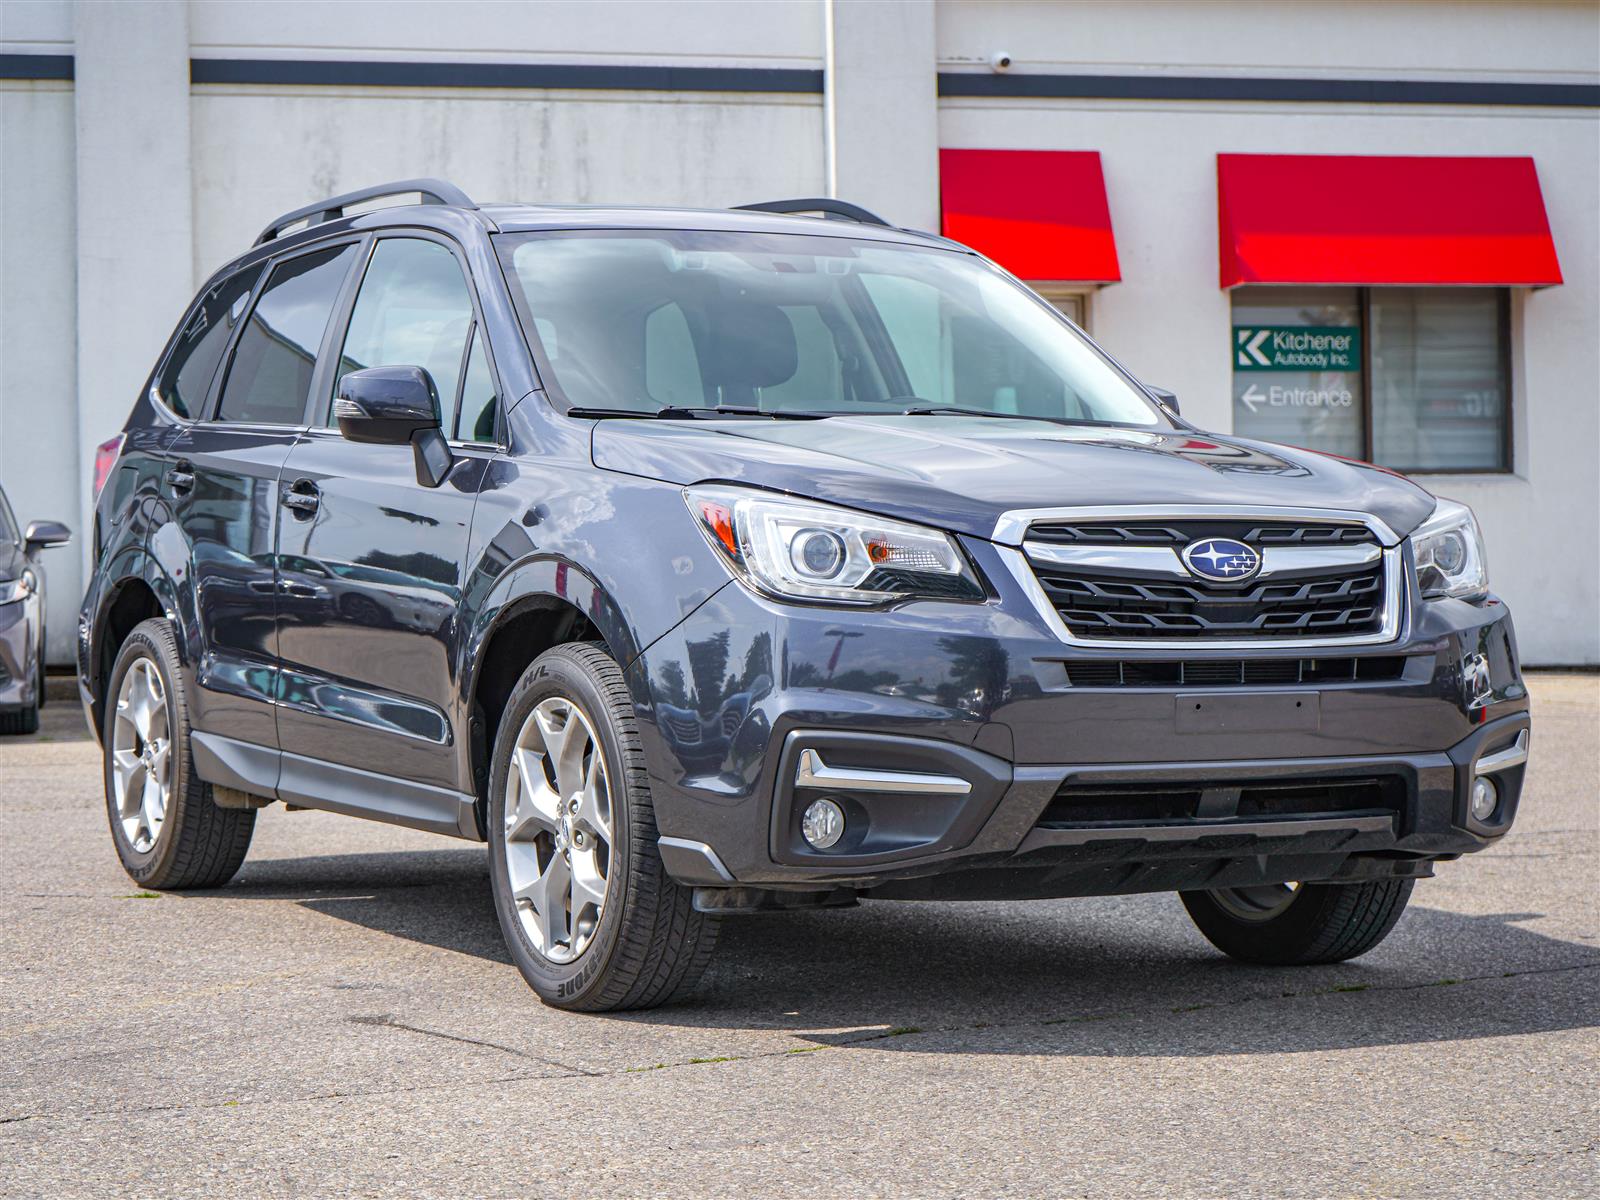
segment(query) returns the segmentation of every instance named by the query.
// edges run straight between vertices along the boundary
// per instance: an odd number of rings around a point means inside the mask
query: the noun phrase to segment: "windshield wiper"
[[[566,415],[579,418],[603,419],[610,418],[668,419],[711,419],[724,416],[751,417],[779,420],[816,420],[839,414],[827,412],[790,410],[764,410],[747,406],[720,405],[716,406],[668,406],[655,410],[636,410],[595,407],[573,407],[566,410]]]
[[[1123,422],[1085,418],[1061,417],[997,411],[945,405],[919,405],[900,410],[898,415],[911,416],[938,415],[958,415],[1035,421],[1068,426],[1103,427],[1124,427]]]
[[[1035,420],[1039,418],[1023,414],[948,405],[930,405],[911,406],[889,415],[916,416],[933,415],[951,415]]]

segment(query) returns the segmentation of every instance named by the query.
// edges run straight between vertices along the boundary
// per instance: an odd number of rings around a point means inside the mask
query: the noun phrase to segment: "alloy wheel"
[[[157,842],[166,819],[170,797],[171,725],[165,690],[157,666],[149,657],[135,659],[123,677],[116,701],[111,742],[113,786],[118,819],[129,844],[139,853],[148,853]]]
[[[1220,908],[1238,920],[1249,922],[1265,922],[1282,915],[1299,895],[1300,884],[1296,882],[1213,890],[1210,894]]]
[[[511,895],[524,933],[542,956],[555,963],[570,963],[586,950],[598,928],[606,904],[614,841],[613,804],[603,751],[586,714],[571,700],[557,696],[541,701],[529,715],[518,734],[510,760],[505,803],[504,850]]]

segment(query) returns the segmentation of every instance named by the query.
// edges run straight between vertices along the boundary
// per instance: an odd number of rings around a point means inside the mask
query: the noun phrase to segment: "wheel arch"
[[[141,551],[132,554],[121,564],[112,582],[103,589],[97,604],[87,656],[96,730],[103,726],[106,690],[117,655],[129,634],[142,621],[153,618],[165,618],[172,621],[180,656],[190,662],[183,623],[178,619],[177,588],[153,558]]]
[[[488,764],[504,709],[516,682],[534,659],[556,645],[582,641],[599,642],[623,670],[636,703],[649,701],[639,694],[642,681],[628,669],[644,648],[613,596],[585,569],[566,558],[546,557],[526,561],[505,572],[496,582],[488,602],[481,607],[467,642],[462,691],[468,717],[470,770],[482,817],[487,808]]]

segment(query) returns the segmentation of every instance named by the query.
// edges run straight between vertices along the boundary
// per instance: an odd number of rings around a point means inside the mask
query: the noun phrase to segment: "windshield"
[[[774,412],[870,414],[949,406],[1001,415],[1145,426],[1166,425],[1158,409],[1079,334],[1038,299],[972,255],[941,249],[828,236],[668,230],[510,234],[496,239],[508,274],[520,287],[519,305],[546,386],[573,407],[651,413],[664,409],[728,406]]]

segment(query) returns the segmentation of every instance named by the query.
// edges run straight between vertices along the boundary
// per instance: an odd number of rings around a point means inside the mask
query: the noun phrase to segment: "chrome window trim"
[[[1008,510],[999,516],[990,540],[1005,546],[1020,546],[1031,524],[1044,521],[1069,520],[1226,519],[1255,519],[1328,523],[1359,523],[1370,529],[1385,548],[1398,546],[1403,539],[1386,523],[1374,515],[1353,510],[1251,505],[1128,505],[1124,506],[1080,506]]]
[[[997,521],[993,538],[998,556],[1051,631],[1065,644],[1084,649],[1125,650],[1186,650],[1190,652],[1305,649],[1386,644],[1400,639],[1405,631],[1407,612],[1402,538],[1378,517],[1357,511],[1264,506],[1141,505],[1137,506],[1065,507],[1007,511]],[[1020,547],[1030,526],[1037,521],[1068,520],[1191,519],[1259,519],[1335,523],[1361,523],[1371,530],[1383,546],[1384,605],[1379,629],[1369,633],[1327,637],[1269,638],[1088,638],[1075,635],[1055,609]]]

